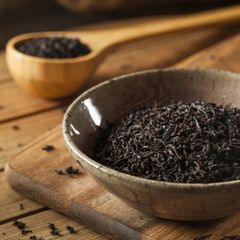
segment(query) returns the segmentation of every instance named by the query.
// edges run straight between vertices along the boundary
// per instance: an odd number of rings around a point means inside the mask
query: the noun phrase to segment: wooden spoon
[[[90,79],[95,70],[99,64],[108,53],[117,47],[121,45],[141,39],[162,34],[213,26],[217,25],[221,26],[234,23],[240,23],[240,5],[236,5],[231,7],[193,14],[168,20],[153,20],[132,26],[112,29],[94,30],[90,31],[60,32],[45,32],[29,33],[17,36],[11,39],[7,45],[7,63],[10,71],[14,79],[24,88],[31,92],[43,97],[52,98],[60,98],[68,96],[76,92],[86,81]],[[77,37],[91,48],[91,53],[85,56],[75,58],[61,59],[53,59],[37,57],[24,54],[18,51],[15,46],[18,42],[33,38],[48,37],[54,37],[52,36]]]

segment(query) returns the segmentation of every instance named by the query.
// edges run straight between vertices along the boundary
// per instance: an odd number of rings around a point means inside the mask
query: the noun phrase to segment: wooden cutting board
[[[181,222],[159,219],[149,216],[129,207],[118,199],[106,191],[100,186],[82,169],[80,169],[81,174],[72,177],[65,175],[58,175],[55,170],[64,169],[69,166],[79,167],[72,158],[66,149],[63,142],[61,132],[61,127],[59,126],[54,129],[33,142],[27,146],[13,159],[8,164],[6,168],[6,176],[9,183],[15,190],[30,198],[70,217],[96,231],[106,236],[112,237],[114,239],[132,240],[145,239],[192,239],[195,237],[212,233],[211,239],[219,239],[226,235],[231,235],[240,234],[240,213],[228,218],[214,221],[202,222]],[[193,57],[189,60],[182,62],[179,66],[196,66],[208,68],[216,68],[220,67],[231,70],[240,71],[240,35],[239,35],[223,43],[204,51],[197,57]],[[47,144],[53,145],[56,149],[48,152],[41,149]]]

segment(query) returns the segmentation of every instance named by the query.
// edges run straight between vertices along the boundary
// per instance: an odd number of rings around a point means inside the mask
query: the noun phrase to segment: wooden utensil
[[[154,20],[133,26],[129,26],[121,28],[97,31],[69,32],[46,32],[30,33],[17,36],[10,40],[7,45],[7,63],[10,71],[14,79],[24,88],[31,92],[43,97],[52,98],[60,98],[68,96],[76,92],[93,74],[98,65],[109,52],[118,47],[124,44],[149,37],[162,34],[180,31],[213,26],[214,25],[225,25],[235,23],[240,23],[240,5],[236,5],[231,7],[199,13],[167,20]],[[33,38],[46,37],[52,36],[78,37],[92,49],[91,53],[83,57],[63,59],[50,59],[37,57],[24,54],[16,50],[15,46],[18,42]]]

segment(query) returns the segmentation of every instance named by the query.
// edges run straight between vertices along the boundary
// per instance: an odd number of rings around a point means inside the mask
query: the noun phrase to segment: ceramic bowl
[[[122,173],[104,166],[91,158],[98,127],[106,128],[107,122],[114,123],[126,113],[146,103],[156,99],[160,101],[164,104],[168,104],[172,99],[177,100],[188,101],[200,100],[208,102],[214,102],[218,104],[227,104],[232,103],[233,106],[240,107],[240,74],[214,70],[180,69],[168,69],[166,70],[152,70],[134,73],[118,77],[95,86],[82,94],[72,103],[65,114],[63,122],[63,133],[65,142],[72,155],[83,168],[100,184],[113,194],[121,199],[129,205],[146,213],[155,216],[168,219],[183,220],[206,220],[219,218],[228,216],[236,212],[240,209],[240,181],[234,181],[206,184],[195,184],[163,182],[154,180],[149,180]]]

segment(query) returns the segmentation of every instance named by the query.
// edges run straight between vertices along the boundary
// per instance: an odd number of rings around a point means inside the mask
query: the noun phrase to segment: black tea
[[[180,102],[164,106],[157,102],[143,107],[131,112],[123,118],[116,124],[103,131],[100,135],[95,148],[95,159],[102,164],[119,171],[143,178],[169,182],[182,183],[207,183],[220,182],[240,179],[240,109],[229,106],[218,106],[213,103],[206,103],[197,101],[185,104]]]

